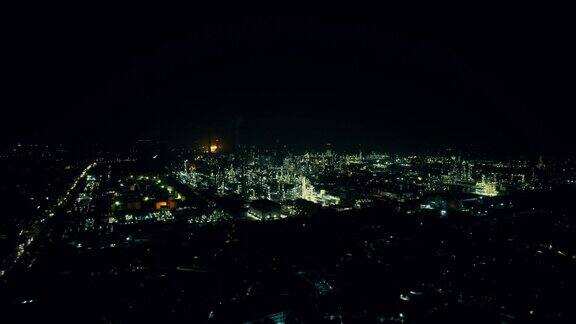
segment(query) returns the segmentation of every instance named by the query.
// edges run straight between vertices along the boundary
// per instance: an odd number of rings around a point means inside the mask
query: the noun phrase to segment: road
[[[47,208],[31,220],[28,225],[21,229],[18,235],[18,243],[13,253],[5,259],[0,270],[0,279],[14,269],[31,268],[36,258],[32,252],[42,234],[49,238],[50,234],[49,228],[51,222],[54,217],[66,204],[82,179],[85,178],[89,171],[97,165],[97,162],[92,162],[86,166],[78,176],[74,180],[69,187],[56,201],[53,205]]]

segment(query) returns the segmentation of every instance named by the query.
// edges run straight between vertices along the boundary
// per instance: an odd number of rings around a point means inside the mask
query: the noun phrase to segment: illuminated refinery
[[[517,13],[506,18],[512,29],[495,27],[493,18],[484,15],[468,29],[461,20],[438,32],[428,22],[404,32],[381,15],[321,17],[287,15],[234,17],[221,9],[218,16],[197,8],[169,12],[140,3],[123,10],[119,1],[110,9],[79,2],[70,10],[51,2],[5,15],[2,69],[3,84],[0,146],[0,323],[277,323],[576,323],[573,295],[576,290],[576,147],[574,143],[574,119],[569,113],[574,101],[574,28],[557,25],[569,21]],[[525,16],[536,29],[509,20]]]
[[[123,278],[130,287],[154,291],[156,283],[182,277],[197,283],[170,291],[170,299],[156,304],[184,318],[223,321],[240,316],[246,307],[267,318],[287,319],[291,316],[321,317],[328,322],[347,317],[341,307],[354,304],[343,292],[357,296],[346,283],[351,281],[365,289],[383,287],[387,310],[372,315],[382,321],[399,321],[429,312],[430,318],[442,318],[460,305],[491,308],[490,316],[528,319],[545,310],[545,305],[526,306],[495,297],[497,293],[520,294],[514,284],[483,291],[461,286],[458,267],[466,267],[474,288],[489,285],[482,273],[504,266],[521,270],[526,262],[574,262],[576,253],[563,239],[572,232],[561,205],[555,202],[576,180],[575,164],[572,160],[537,158],[496,159],[476,158],[451,150],[430,154],[404,155],[387,152],[335,152],[332,148],[318,151],[294,152],[282,147],[276,149],[251,147],[225,151],[216,147],[150,149],[151,141],[143,148],[132,150],[132,154],[105,154],[73,162],[62,158],[58,164],[72,184],[61,183],[62,195],[41,197],[31,193],[30,202],[40,201],[35,218],[17,225],[16,247],[3,262],[0,276],[15,284],[23,280],[33,282],[48,274],[64,280],[63,289],[74,289],[75,282],[92,291],[70,274],[80,273],[91,278],[87,281],[107,285]],[[523,225],[526,220],[545,215],[554,219],[552,225],[557,235],[526,240]],[[53,305],[40,291],[16,293],[18,307]],[[21,151],[35,157],[39,148],[20,146],[5,153],[4,159],[20,159]],[[260,305],[238,307],[237,302],[251,302],[269,294],[276,306],[268,310]],[[303,301],[311,299],[323,308],[312,309],[284,300],[283,293]],[[238,284],[218,288],[219,276],[234,277]],[[272,291],[277,276],[295,283]],[[400,280],[394,284],[377,278],[379,271]],[[512,224],[519,229],[507,234],[497,234]],[[146,303],[130,291],[131,302]],[[193,300],[213,296],[200,306]],[[346,271],[362,272],[365,279],[352,275]],[[426,255],[425,259],[412,259],[412,253]],[[464,256],[458,248],[473,249]],[[538,291],[544,297],[547,293],[543,285]],[[560,290],[570,287],[559,280]],[[411,251],[411,244],[418,245],[418,251]],[[89,304],[74,304],[82,310]],[[500,251],[490,251],[495,243]],[[182,294],[186,299],[173,299]]]

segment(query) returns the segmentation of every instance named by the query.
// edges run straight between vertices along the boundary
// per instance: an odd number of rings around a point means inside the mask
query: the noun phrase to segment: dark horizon
[[[34,25],[23,25],[8,37],[7,79],[9,84],[4,106],[12,121],[0,133],[4,143],[31,142],[124,144],[144,137],[190,144],[210,134],[233,141],[237,127],[244,145],[267,145],[275,143],[321,147],[327,143],[347,147],[361,145],[411,151],[442,147],[473,148],[490,151],[529,153],[574,153],[571,137],[571,122],[565,109],[572,100],[568,92],[573,65],[572,52],[566,43],[567,32],[550,28],[537,31],[521,27],[502,29],[463,28],[450,31],[397,32],[372,19],[361,20],[306,17],[264,17],[178,20],[114,17],[103,24],[96,13],[75,17],[60,15],[37,17]]]

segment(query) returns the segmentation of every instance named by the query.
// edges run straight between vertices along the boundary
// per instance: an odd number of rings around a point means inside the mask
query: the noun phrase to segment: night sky
[[[516,25],[496,28],[482,25],[454,26],[450,30],[436,31],[424,25],[404,31],[372,18],[286,17],[253,17],[179,16],[127,13],[108,14],[87,10],[71,15],[54,8],[47,13],[41,10],[12,18],[3,33],[6,58],[2,62],[4,83],[3,108],[6,118],[1,133],[3,143],[16,142],[125,143],[142,138],[169,140],[184,144],[193,142],[209,133],[230,142],[237,124],[242,144],[273,144],[320,146],[330,143],[344,147],[362,146],[406,151],[448,146],[500,151],[574,152],[571,141],[573,124],[569,111],[573,106],[574,52],[571,47],[572,37],[565,27],[550,24]]]

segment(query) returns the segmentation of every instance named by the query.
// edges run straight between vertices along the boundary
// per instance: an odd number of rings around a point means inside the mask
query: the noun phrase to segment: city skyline
[[[419,18],[407,28],[392,24],[382,9],[369,16],[252,15],[248,16],[216,15],[198,8],[170,13],[143,3],[125,8],[49,3],[9,11],[1,32],[4,58],[1,62],[3,124],[0,130],[0,317],[2,323],[431,323],[576,323],[572,294],[576,289],[576,151],[571,113],[576,57],[568,24],[552,17],[529,16],[517,8],[502,25],[483,15],[476,20],[461,12],[444,30],[436,27],[449,22],[426,11],[431,23]]]
[[[343,152],[330,148],[306,152],[287,148],[239,147],[226,151],[213,141],[199,147],[169,146],[146,140],[124,151],[92,150],[79,153],[63,145],[20,144],[0,153],[0,162],[6,172],[1,198],[11,200],[0,222],[0,239],[5,243],[0,251],[0,302],[8,306],[7,314],[27,323],[36,320],[36,309],[49,318],[70,321],[100,317],[138,321],[180,321],[223,322],[267,319],[281,322],[354,322],[360,319],[395,322],[440,319],[458,321],[475,317],[487,322],[513,318],[522,321],[558,321],[574,315],[559,296],[571,290],[571,264],[576,257],[573,241],[572,198],[576,181],[576,160],[551,156],[494,158],[464,154],[455,150],[426,154],[400,154],[377,152]]]

